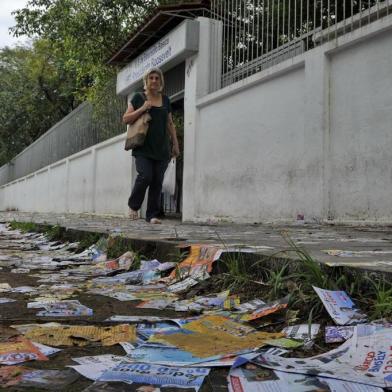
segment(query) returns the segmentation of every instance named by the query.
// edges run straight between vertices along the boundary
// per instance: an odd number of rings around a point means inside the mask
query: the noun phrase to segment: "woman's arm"
[[[123,123],[127,124],[131,124],[137,120],[141,115],[151,108],[151,102],[149,101],[145,101],[143,105],[138,109],[136,111],[132,105],[133,104],[129,104],[128,108],[124,115],[122,119]]]
[[[171,138],[173,145],[172,152],[172,156],[173,158],[177,158],[180,154],[179,147],[176,130],[171,113],[169,113],[168,116],[168,126],[169,134]]]

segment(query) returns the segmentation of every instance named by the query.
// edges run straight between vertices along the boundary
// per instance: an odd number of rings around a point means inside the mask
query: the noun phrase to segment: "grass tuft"
[[[13,221],[9,223],[10,227],[14,230],[20,230],[20,231],[25,233],[28,232],[34,232],[38,231],[38,228],[36,224],[32,222],[18,222],[14,220],[15,221]]]

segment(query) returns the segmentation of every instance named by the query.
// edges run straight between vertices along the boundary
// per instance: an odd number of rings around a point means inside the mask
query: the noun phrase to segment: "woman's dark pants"
[[[146,220],[149,221],[153,218],[155,218],[159,215],[160,209],[160,199],[164,174],[168,165],[168,161],[159,161],[141,157],[135,157],[137,175],[131,195],[128,202],[128,206],[133,210],[136,211],[140,209],[144,199],[147,188],[149,187],[146,216]]]

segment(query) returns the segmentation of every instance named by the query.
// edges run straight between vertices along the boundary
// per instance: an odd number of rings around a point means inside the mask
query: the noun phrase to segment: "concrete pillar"
[[[304,190],[307,194],[304,209],[306,220],[321,220],[328,216],[330,199],[329,194],[330,169],[328,160],[329,156],[330,137],[329,132],[329,75],[330,61],[322,47],[318,47],[305,54],[305,83],[304,144],[305,142],[304,150],[306,155],[307,167],[302,168],[306,174]]]
[[[97,188],[96,190],[97,170],[97,157],[96,150],[95,146],[92,150],[91,155],[91,203],[89,207],[87,208],[93,213],[97,212],[96,211],[96,196]]]
[[[64,189],[65,195],[65,212],[70,212],[70,203],[69,199],[70,197],[70,161],[68,157],[66,160],[65,166],[66,164],[66,172],[65,191]]]
[[[184,122],[184,163],[183,186],[183,221],[189,221],[195,219],[195,213],[194,186],[196,173],[195,169],[197,166],[196,160],[198,117],[197,100],[220,87],[222,56],[222,27],[221,22],[199,16],[198,20],[200,25],[199,32],[199,50],[197,54],[187,59],[185,66]]]

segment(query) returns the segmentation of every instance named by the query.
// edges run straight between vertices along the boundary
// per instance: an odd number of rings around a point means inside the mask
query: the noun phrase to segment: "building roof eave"
[[[123,65],[128,63],[172,30],[185,19],[191,18],[193,19],[198,16],[207,15],[210,11],[210,0],[199,0],[188,3],[178,4],[174,6],[162,6],[155,9],[153,13],[148,16],[133,32],[127,42],[117,49],[107,62],[110,65]]]

